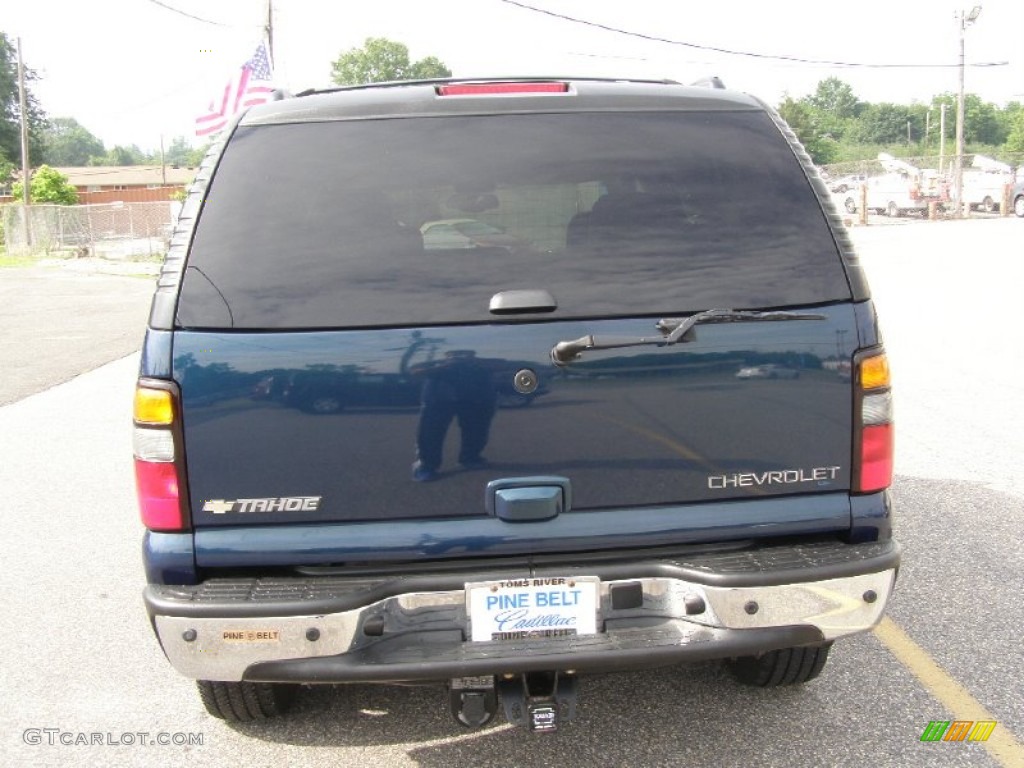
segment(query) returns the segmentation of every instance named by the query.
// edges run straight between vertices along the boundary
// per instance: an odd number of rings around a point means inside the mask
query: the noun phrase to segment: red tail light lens
[[[437,87],[438,96],[455,96],[509,94],[564,93],[568,92],[568,83],[545,82],[529,83],[497,82],[499,83],[474,83],[443,85]]]
[[[146,461],[135,458],[135,469],[139,503],[142,520],[147,529],[158,531],[181,531],[185,527],[181,509],[178,478],[175,465],[171,463]]]
[[[861,439],[859,491],[866,493],[885,489],[891,485],[893,472],[894,436],[893,425],[889,424],[864,427]]]

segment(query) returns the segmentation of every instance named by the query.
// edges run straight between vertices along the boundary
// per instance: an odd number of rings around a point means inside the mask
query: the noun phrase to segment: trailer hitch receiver
[[[555,672],[529,673],[502,680],[498,683],[498,690],[508,722],[514,725],[527,727],[533,733],[555,732],[561,724],[571,720],[575,717],[578,692],[577,679],[571,674]]]

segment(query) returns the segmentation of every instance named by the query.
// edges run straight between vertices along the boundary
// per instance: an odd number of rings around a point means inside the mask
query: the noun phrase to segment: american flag
[[[270,101],[273,93],[271,68],[265,42],[261,42],[254,54],[227,83],[219,97],[211,100],[206,111],[196,119],[196,136],[204,136],[214,134],[222,130],[234,115],[245,108]]]

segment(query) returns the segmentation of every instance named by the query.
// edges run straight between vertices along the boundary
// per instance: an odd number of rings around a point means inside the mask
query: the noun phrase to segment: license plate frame
[[[528,640],[597,634],[598,630],[598,617],[600,601],[600,579],[595,576],[574,576],[570,577],[531,577],[481,582],[469,582],[465,583],[466,611],[470,626],[469,637],[472,642]]]

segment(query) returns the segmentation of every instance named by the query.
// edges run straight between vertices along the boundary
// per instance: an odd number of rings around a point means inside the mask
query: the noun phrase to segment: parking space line
[[[717,467],[704,457],[681,442],[671,437],[666,436],[642,426],[624,421],[604,414],[599,414],[600,419],[624,428],[650,440],[662,444],[684,459],[695,463],[711,471],[717,471]]]
[[[874,630],[875,635],[897,659],[919,680],[926,690],[958,720],[969,721],[996,721],[995,717],[960,684],[938,665],[926,651],[911,639],[907,633],[886,616]],[[1024,748],[1003,723],[999,723],[988,740],[980,743],[1003,768],[1024,768]]]

